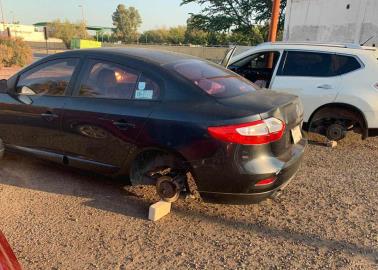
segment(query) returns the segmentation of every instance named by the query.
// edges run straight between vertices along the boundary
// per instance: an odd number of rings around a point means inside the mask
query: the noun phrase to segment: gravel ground
[[[146,220],[148,205],[154,200],[153,189],[125,188],[122,182],[61,167],[33,159],[9,154],[0,162],[0,226],[25,269],[263,269],[378,269],[378,167],[378,138],[362,142],[354,139],[348,139],[334,149],[316,145],[309,146],[302,166],[297,176],[277,201],[268,200],[256,205],[241,206],[208,204],[192,199],[182,200],[175,204],[170,215],[155,223]]]

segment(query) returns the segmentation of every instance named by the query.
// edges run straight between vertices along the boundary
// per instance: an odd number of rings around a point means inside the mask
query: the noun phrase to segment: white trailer
[[[298,41],[348,43],[356,43],[361,44],[368,40],[367,45],[373,46],[378,45],[378,0],[288,0],[287,4],[284,33],[283,38],[284,41]]]

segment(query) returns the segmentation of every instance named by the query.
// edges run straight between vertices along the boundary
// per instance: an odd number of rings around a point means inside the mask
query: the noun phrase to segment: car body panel
[[[306,122],[308,122],[312,114],[316,109],[325,104],[331,103],[335,101],[339,91],[340,79],[339,77],[320,78],[312,77],[313,78],[307,77],[281,76],[276,75],[270,87],[276,91],[287,93],[294,95],[298,95],[301,99],[304,109],[305,107],[304,120]]]
[[[136,143],[137,137],[143,128],[151,112],[156,104],[156,102],[150,102],[122,100],[99,99],[85,98],[74,98],[67,102],[64,108],[61,142],[64,153],[69,156],[76,156],[86,160],[91,160],[115,166],[121,168],[125,159]]]
[[[0,269],[5,270],[21,270],[22,268],[11,248],[3,233],[0,230]]]
[[[0,123],[0,132],[4,141],[10,144],[31,148],[42,149],[57,151],[61,150],[60,140],[62,133],[60,129],[63,111],[63,107],[66,97],[40,96],[29,96],[0,94],[0,106],[3,108],[0,112],[0,116],[2,120]]]

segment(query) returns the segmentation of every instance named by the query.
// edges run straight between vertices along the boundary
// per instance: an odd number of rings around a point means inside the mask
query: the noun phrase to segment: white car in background
[[[301,43],[278,43],[264,43],[233,57],[233,49],[222,63],[230,69],[262,87],[281,92],[287,92],[301,97],[304,108],[304,126],[315,132],[325,135],[330,140],[342,140],[348,131],[352,130],[361,134],[363,139],[378,135],[378,53],[375,48],[349,44],[323,44]]]

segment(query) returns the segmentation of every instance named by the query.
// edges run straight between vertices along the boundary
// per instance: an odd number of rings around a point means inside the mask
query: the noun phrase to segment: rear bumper
[[[238,151],[233,151],[233,156],[226,158],[217,158],[200,162],[191,165],[194,169],[195,177],[199,192],[204,201],[210,202],[240,204],[253,203],[257,203],[271,196],[286,187],[289,182],[293,179],[300,166],[307,143],[307,139],[302,139],[299,143],[293,146],[290,152],[281,157],[274,157],[266,153],[259,156],[242,164],[235,155],[238,155]],[[276,180],[272,185],[262,188],[256,188],[255,184],[259,181],[265,179],[274,177]]]
[[[274,195],[279,192],[283,191],[295,176],[295,173],[292,177],[275,188],[264,192],[256,193],[228,193],[204,192],[200,192],[201,198],[206,202],[212,203],[235,204],[253,204],[258,203]]]

